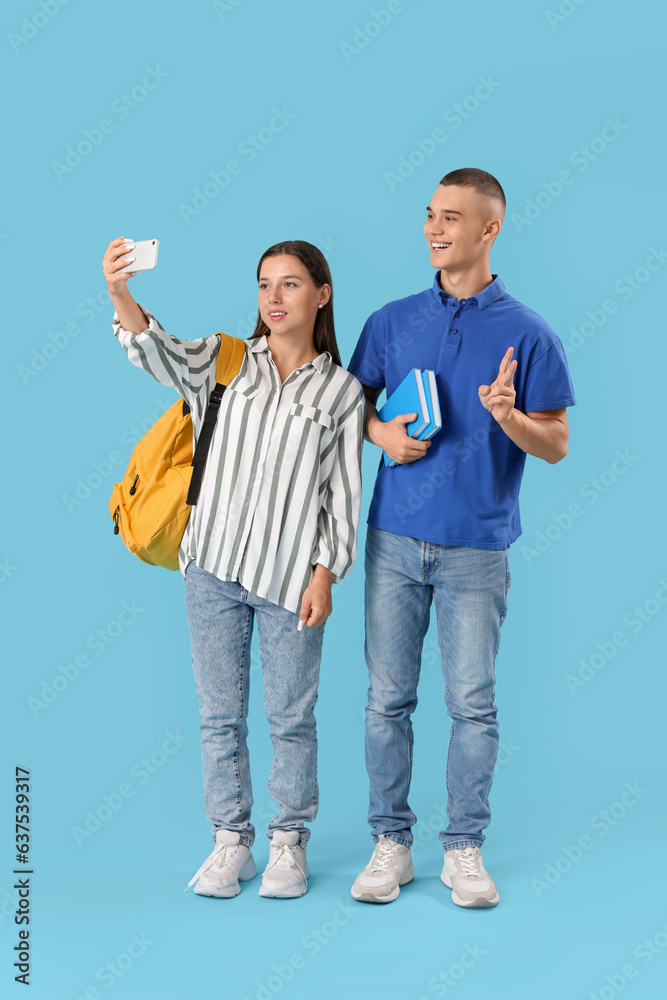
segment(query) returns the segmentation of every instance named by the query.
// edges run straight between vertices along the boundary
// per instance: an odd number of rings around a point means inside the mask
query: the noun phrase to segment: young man
[[[445,852],[441,878],[458,906],[494,906],[500,897],[481,860],[482,831],[490,824],[489,796],[498,752],[497,710],[494,703],[495,663],[511,580],[507,552],[520,533],[519,490],[527,453],[554,464],[566,456],[568,443],[567,407],[576,403],[562,342],[540,316],[508,294],[500,277],[490,273],[489,253],[504,219],[505,195],[498,181],[485,171],[468,168],[446,174],[427,207],[424,231],[436,273],[432,288],[387,304],[368,317],[348,368],[362,383],[367,399],[366,437],[400,464],[389,468],[381,458],[368,518],[365,569],[366,658],[370,679],[366,717],[366,763],[370,781],[369,819],[375,844],[372,859],[351,887],[354,899],[380,903],[392,901],[414,876],[410,853],[415,815],[408,806],[413,740],[411,716],[416,706],[422,645],[434,601],[445,686],[445,704],[452,720],[446,774],[448,794],[447,828],[439,834]],[[427,443],[408,437],[405,426],[418,414],[405,414],[383,424],[374,405],[384,387],[388,397],[414,367],[435,370],[443,428]]]

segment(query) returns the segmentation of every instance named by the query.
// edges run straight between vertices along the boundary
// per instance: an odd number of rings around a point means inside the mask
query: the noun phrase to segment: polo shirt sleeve
[[[561,340],[553,333],[550,343],[541,345],[546,348],[535,360],[531,361],[525,376],[523,392],[523,404],[521,408],[524,412],[547,410],[576,405],[576,400],[565,353]]]
[[[361,384],[381,388],[385,387],[386,330],[381,310],[377,310],[369,316],[363,328],[347,368],[358,380]]]

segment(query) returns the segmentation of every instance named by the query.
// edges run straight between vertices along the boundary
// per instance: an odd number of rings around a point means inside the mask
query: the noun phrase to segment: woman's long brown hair
[[[315,246],[305,241],[295,240],[278,243],[265,250],[257,266],[257,281],[259,282],[262,264],[267,257],[286,254],[294,256],[303,264],[317,288],[326,283],[331,287],[331,293],[328,301],[317,313],[313,334],[314,347],[318,354],[325,351],[329,352],[335,364],[342,366],[335,334],[333,306],[333,286],[329,266],[322,252]],[[254,331],[248,339],[270,334],[270,330],[258,311],[257,323]]]

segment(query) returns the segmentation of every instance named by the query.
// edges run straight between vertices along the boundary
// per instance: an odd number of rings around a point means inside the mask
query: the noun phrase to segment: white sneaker
[[[194,893],[226,898],[236,896],[240,891],[239,881],[251,880],[256,874],[255,862],[249,847],[239,844],[239,832],[221,829],[216,832],[216,845],[213,851],[188,883],[185,891],[196,882]]]
[[[294,830],[276,830],[271,839],[269,860],[263,874],[259,895],[267,897],[295,897],[304,894],[307,889],[307,880],[310,874],[307,863],[305,847],[298,846],[299,832]]]
[[[396,842],[381,835],[376,845],[369,863],[356,879],[350,893],[356,900],[379,903],[386,903],[394,900],[398,895],[401,887],[414,879],[414,873],[410,848]]]
[[[452,890],[452,899],[455,904],[465,907],[487,907],[496,905],[499,901],[499,894],[493,881],[484,868],[480,848],[470,846],[460,849],[453,849],[445,852],[441,881]]]

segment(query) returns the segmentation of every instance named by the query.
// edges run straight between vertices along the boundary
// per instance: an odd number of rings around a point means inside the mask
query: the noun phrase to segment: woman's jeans
[[[498,752],[499,731],[494,701],[495,661],[499,646],[500,628],[507,614],[507,592],[511,582],[507,551],[441,545],[368,526],[365,554],[365,579],[366,657],[370,678],[366,719],[366,764],[370,780],[369,820],[376,843],[380,834],[407,846],[412,842],[411,826],[417,821],[407,801],[412,773],[413,739],[411,716],[416,706],[423,640],[429,624],[430,606],[434,600],[445,689],[445,705],[452,720],[447,761],[447,828],[438,835],[445,849],[483,845],[483,830],[490,822],[489,796]]]
[[[251,846],[256,832],[250,821],[253,802],[247,738],[251,630],[256,619],[263,671],[265,708],[273,749],[273,758],[268,787],[279,808],[267,827],[270,838],[276,830],[298,830],[300,845],[305,845],[311,833],[303,825],[315,819],[318,807],[316,724],[314,714],[317,696],[324,625],[297,630],[299,615],[250,593],[236,581],[223,581],[197,566],[193,559],[185,569],[185,600],[191,640],[192,660],[199,703],[205,806],[214,841],[217,829],[239,831],[241,844]]]

